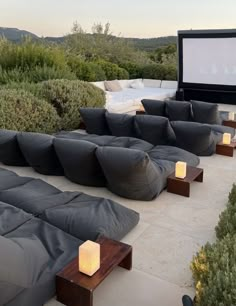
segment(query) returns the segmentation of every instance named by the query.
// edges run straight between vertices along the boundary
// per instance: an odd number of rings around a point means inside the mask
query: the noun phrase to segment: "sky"
[[[74,22],[77,21],[85,31],[90,32],[93,24],[98,23],[104,24],[109,22],[112,33],[124,37],[135,37],[144,38],[176,35],[178,30],[199,29],[221,29],[236,28],[236,0],[130,0],[0,0],[0,27],[12,27],[27,30],[41,36],[61,36],[70,33]]]

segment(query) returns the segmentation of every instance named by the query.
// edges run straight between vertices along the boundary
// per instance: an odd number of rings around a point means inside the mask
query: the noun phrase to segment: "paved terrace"
[[[189,265],[193,255],[199,250],[200,246],[208,241],[212,242],[215,238],[214,229],[221,211],[224,210],[232,183],[236,181],[236,153],[233,158],[216,155],[209,157],[202,157],[200,167],[204,168],[204,183],[194,182],[191,186],[191,197],[187,198],[164,192],[157,198],[150,202],[135,201],[121,198],[111,193],[106,188],[94,188],[77,185],[72,183],[63,177],[53,177],[45,176],[35,173],[31,168],[3,167],[16,172],[20,175],[31,176],[40,178],[64,191],[80,191],[96,196],[107,197],[139,212],[141,219],[139,225],[122,240],[134,247],[132,272],[118,268],[96,289],[94,296],[94,306],[182,306],[181,298],[184,293],[193,296],[194,292],[191,274]],[[236,112],[236,106],[220,105],[220,110],[227,110]],[[53,299],[44,306],[63,306],[57,302]]]

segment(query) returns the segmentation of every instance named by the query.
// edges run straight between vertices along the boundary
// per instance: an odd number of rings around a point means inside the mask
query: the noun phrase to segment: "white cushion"
[[[144,88],[144,85],[142,81],[138,79],[131,82],[133,83],[130,83],[130,87],[134,89],[140,89]]]
[[[106,90],[112,92],[117,92],[122,91],[122,86],[121,88],[120,84],[118,80],[112,80],[110,81],[104,81],[104,85]]]
[[[131,80],[118,80],[119,84],[120,84],[121,88],[126,88],[130,87],[129,81]]]
[[[102,81],[98,81],[100,82],[91,82],[92,84],[101,89],[104,91],[105,91],[105,89],[104,82]]]
[[[143,83],[145,87],[160,88],[161,86],[161,80],[149,79],[143,79]]]
[[[167,81],[165,80],[161,82],[161,88],[171,89],[175,89],[177,90],[178,85],[177,81]]]

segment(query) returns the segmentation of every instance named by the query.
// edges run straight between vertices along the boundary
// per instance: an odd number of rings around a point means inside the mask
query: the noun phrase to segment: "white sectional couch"
[[[130,113],[138,111],[142,107],[141,100],[144,99],[150,99],[165,100],[169,98],[174,98],[176,93],[177,87],[177,81],[173,81],[145,79],[133,79],[131,80],[118,80],[120,87],[120,91],[107,91],[105,85],[106,87],[106,81],[98,82],[91,82],[96,86],[102,89],[106,92],[106,103],[105,107],[109,112],[120,113]],[[117,80],[113,81],[117,83]]]

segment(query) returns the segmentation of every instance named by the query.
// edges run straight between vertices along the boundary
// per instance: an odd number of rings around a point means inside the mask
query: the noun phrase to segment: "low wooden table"
[[[56,288],[57,300],[67,306],[93,306],[93,292],[98,286],[112,271],[115,267],[119,266],[129,270],[131,270],[132,266],[132,246],[116,241],[108,239],[103,237],[95,241],[101,245],[101,264],[100,268],[94,275],[90,277],[78,271],[78,256],[70,263],[60,272],[56,276]]]
[[[224,120],[222,124],[225,126],[228,126],[236,129],[236,120]]]
[[[234,149],[236,148],[236,142],[231,142],[231,144],[227,145],[226,145],[221,142],[222,143],[217,144],[216,147],[216,154],[232,157],[233,157],[234,153]]]
[[[190,186],[191,182],[195,181],[199,182],[203,182],[203,169],[189,166],[187,166],[187,173],[185,178],[184,179],[176,178],[175,176],[175,172],[174,172],[168,177],[167,182],[167,192],[169,192],[187,197],[191,196],[190,195]]]

